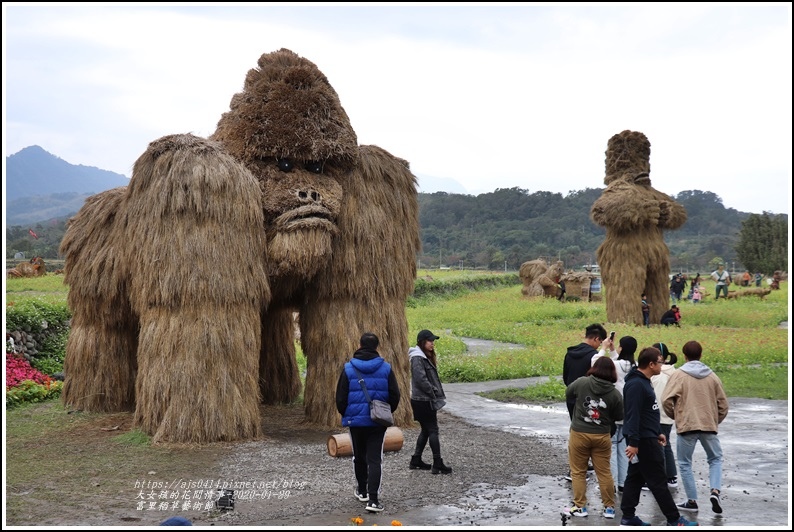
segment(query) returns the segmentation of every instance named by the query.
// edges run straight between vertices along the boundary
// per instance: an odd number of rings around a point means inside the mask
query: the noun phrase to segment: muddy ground
[[[353,475],[350,457],[330,457],[327,446],[329,436],[338,431],[322,430],[303,423],[302,405],[262,407],[266,437],[257,441],[196,446],[147,446],[129,442],[132,414],[87,414],[66,412],[55,403],[29,407],[27,414],[13,413],[10,423],[25,423],[25,429],[11,431],[19,436],[7,437],[6,526],[93,526],[156,525],[171,515],[187,516],[195,525],[292,526],[345,526],[360,515],[366,524],[388,525],[395,519],[406,525],[421,525],[434,517],[422,514],[424,506],[460,506],[464,497],[475,497],[468,503],[474,507],[479,497],[490,499],[488,511],[527,511],[522,502],[505,493],[497,494],[491,490],[524,484],[528,475],[559,476],[567,470],[565,448],[505,432],[473,426],[442,411],[440,415],[442,449],[453,474],[432,476],[430,472],[407,469],[418,428],[403,429],[403,449],[385,453],[381,500],[387,510],[380,514],[369,514],[353,496]],[[235,488],[234,510],[218,511],[212,502],[223,487]],[[480,488],[488,488],[480,495],[472,495]],[[449,524],[457,524],[453,514]],[[427,448],[424,459],[431,459]]]

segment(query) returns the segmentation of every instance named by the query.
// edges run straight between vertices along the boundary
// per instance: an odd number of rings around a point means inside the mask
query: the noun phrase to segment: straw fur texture
[[[6,273],[7,277],[13,277],[17,278],[28,277],[37,277],[46,275],[46,266],[42,257],[37,256],[30,259],[30,261],[21,263],[12,269],[8,269]]]
[[[332,427],[341,425],[334,401],[336,382],[344,362],[350,358],[363,331],[379,335],[381,353],[392,364],[405,399],[396,414],[397,423],[410,424],[406,299],[413,289],[416,254],[420,246],[416,181],[406,162],[375,146],[360,146],[335,92],[316,65],[286,49],[262,55],[208,140],[188,134],[166,136],[151,143],[135,164],[130,185],[93,196],[69,224],[61,249],[66,259],[65,282],[71,285],[69,300],[75,318],[67,347],[63,401],[71,407],[96,411],[135,408],[135,423],[158,442],[208,442],[255,438],[261,434],[260,403],[294,402],[301,394],[301,382],[295,357],[295,312],[299,315],[301,346],[307,359],[305,410],[308,421]]]
[[[563,263],[559,261],[552,265],[548,265],[544,259],[537,259],[532,261],[528,261],[522,264],[519,270],[519,276],[522,281],[522,294],[526,297],[559,297],[560,291],[558,282],[563,272]]]

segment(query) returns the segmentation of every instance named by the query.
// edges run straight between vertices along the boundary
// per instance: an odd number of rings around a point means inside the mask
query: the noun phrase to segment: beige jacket
[[[698,430],[718,433],[718,426],[727,416],[729,407],[728,400],[720,379],[713,371],[700,361],[689,361],[672,374],[664,389],[662,403],[663,410],[671,418],[675,420],[677,434]]]

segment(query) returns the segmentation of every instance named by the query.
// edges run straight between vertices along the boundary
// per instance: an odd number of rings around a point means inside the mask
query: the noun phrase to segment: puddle
[[[462,337],[458,338],[467,346],[467,352],[474,355],[485,355],[496,349],[522,349],[526,347],[521,344],[517,344],[501,342],[473,338]]]

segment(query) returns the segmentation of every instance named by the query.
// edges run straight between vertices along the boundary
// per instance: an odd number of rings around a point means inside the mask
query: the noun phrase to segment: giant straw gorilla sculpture
[[[61,247],[73,316],[65,363],[64,403],[88,411],[114,411],[135,408],[135,423],[156,441],[205,442],[253,438],[262,432],[259,403],[293,402],[301,393],[294,344],[294,312],[299,312],[302,348],[307,360],[304,400],[306,420],[332,428],[340,423],[334,400],[336,380],[363,332],[373,331],[381,338],[380,353],[392,364],[402,390],[409,390],[405,301],[414,288],[415,256],[420,246],[416,181],[406,162],[375,146],[360,146],[335,91],[315,64],[286,49],[262,55],[208,140],[187,134],[167,136],[152,142],[135,164],[130,184],[92,196],[70,223]],[[411,421],[407,392],[395,417],[399,425]]]
[[[643,291],[651,305],[650,322],[658,324],[669,303],[669,250],[663,239],[663,230],[680,228],[686,221],[687,217],[684,207],[665,194],[652,188],[650,178],[650,143],[644,133],[627,130],[613,136],[608,142],[606,154],[606,175],[603,183],[608,186],[591,208],[591,218],[598,225],[606,227],[605,239],[596,252],[606,294],[607,319],[611,322],[643,324],[640,301]]]

